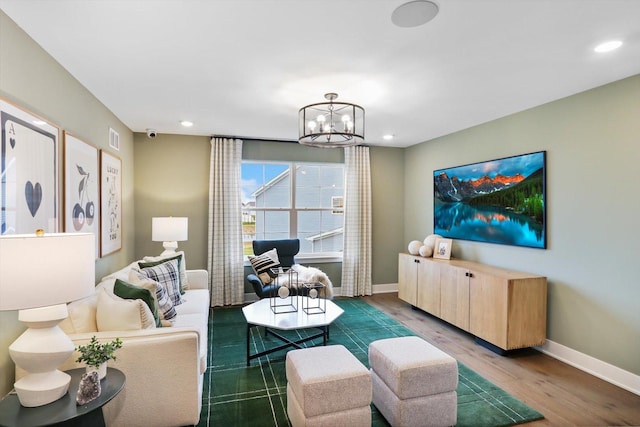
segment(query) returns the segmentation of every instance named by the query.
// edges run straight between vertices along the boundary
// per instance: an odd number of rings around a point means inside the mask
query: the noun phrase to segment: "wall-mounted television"
[[[546,151],[532,153],[435,170],[433,174],[434,186],[434,233],[449,238],[536,248],[547,248],[546,226]]]

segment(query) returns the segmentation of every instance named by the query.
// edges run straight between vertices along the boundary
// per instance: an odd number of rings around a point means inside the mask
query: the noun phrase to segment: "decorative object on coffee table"
[[[277,285],[272,288],[270,296],[270,306],[272,311],[276,314],[298,312],[298,272],[292,268],[287,268],[279,267],[271,269],[271,273],[275,277],[273,283]]]
[[[302,299],[302,308],[305,313],[309,315],[316,314],[321,314],[326,312],[326,287],[323,283],[317,282],[311,283],[303,283],[302,286],[304,289],[303,295],[309,296]]]
[[[116,360],[114,353],[116,350],[122,347],[122,342],[119,338],[107,343],[100,343],[94,335],[88,344],[83,346],[78,346],[76,350],[81,354],[76,360],[77,363],[86,362],[87,366],[87,372],[96,371],[99,373],[99,379],[103,379],[106,374],[106,369],[108,360]]]
[[[99,375],[97,371],[83,373],[80,381],[76,398],[76,404],[80,406],[84,405],[94,400],[100,396],[101,390],[100,380]]]

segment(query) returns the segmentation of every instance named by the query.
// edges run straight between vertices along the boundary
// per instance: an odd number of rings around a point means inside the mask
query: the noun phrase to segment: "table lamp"
[[[14,386],[21,405],[27,407],[43,406],[56,400],[67,394],[71,376],[56,369],[73,354],[75,346],[68,336],[58,327],[58,323],[68,316],[66,303],[87,297],[94,292],[95,274],[95,262],[94,235],[90,233],[57,233],[45,234],[41,232],[31,235],[0,235],[0,311],[19,310],[18,319],[29,328],[10,345],[9,353],[16,365],[24,369],[28,374],[15,382]]]
[[[178,245],[177,241],[184,241],[188,240],[188,217],[152,217],[152,241],[159,241],[163,242],[164,252],[162,252],[161,256],[166,256],[175,253]]]

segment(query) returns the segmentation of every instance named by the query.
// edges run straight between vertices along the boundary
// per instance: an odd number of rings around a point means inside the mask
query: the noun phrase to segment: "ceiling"
[[[221,135],[265,139],[297,140],[299,107],[324,100],[325,92],[338,92],[340,101],[355,102],[366,109],[366,142],[371,145],[406,147],[620,79],[640,73],[640,0],[432,0],[439,5],[439,15],[423,26],[402,29],[391,22],[391,14],[403,0],[0,0],[0,8],[134,132],[154,129],[160,134]],[[616,38],[625,42],[619,50],[599,55],[592,50],[598,43]],[[194,121],[193,128],[181,127],[180,120]],[[383,141],[383,134],[395,134],[393,141]]]

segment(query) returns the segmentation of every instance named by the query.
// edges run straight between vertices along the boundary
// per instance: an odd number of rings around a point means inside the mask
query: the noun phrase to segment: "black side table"
[[[84,367],[66,371],[71,377],[68,393],[56,401],[39,407],[24,407],[20,404],[17,394],[11,393],[0,402],[0,427],[33,427],[57,425],[62,426],[72,426],[101,427],[105,426],[102,407],[112,399],[123,389],[126,379],[124,373],[117,369],[107,367],[107,375],[101,382],[101,393],[99,397],[83,406],[77,406],[76,397],[81,376],[85,371]]]

